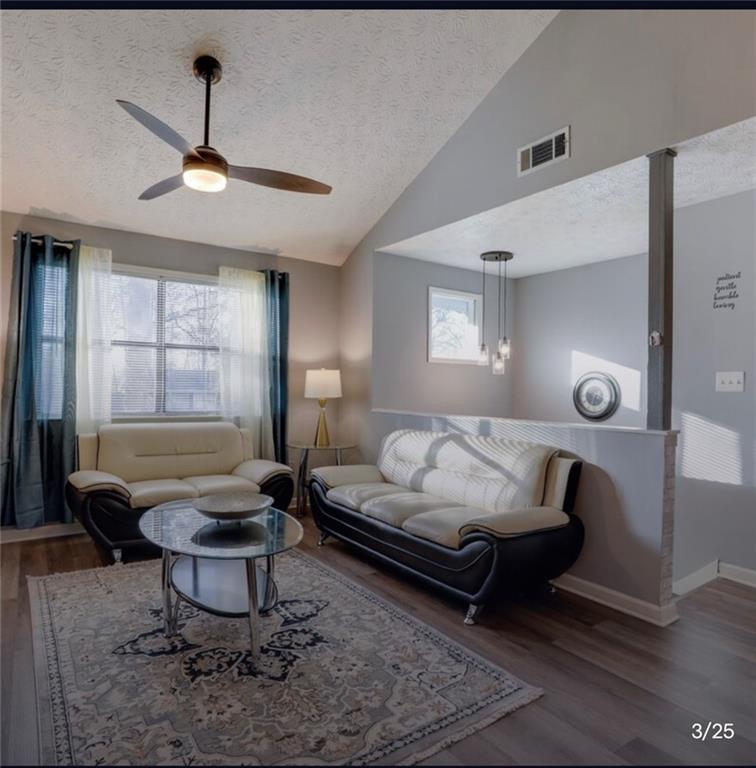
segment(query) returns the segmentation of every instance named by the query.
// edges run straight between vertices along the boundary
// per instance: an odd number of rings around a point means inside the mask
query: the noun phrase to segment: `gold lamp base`
[[[319,448],[326,448],[330,446],[330,444],[325,411],[327,400],[325,399],[319,399],[320,410],[316,432],[315,434],[314,445]]]

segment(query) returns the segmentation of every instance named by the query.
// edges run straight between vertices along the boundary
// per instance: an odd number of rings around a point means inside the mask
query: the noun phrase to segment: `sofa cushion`
[[[460,506],[454,506],[440,509],[432,510],[415,515],[406,519],[402,525],[402,529],[409,533],[419,537],[453,549],[459,549],[460,536],[459,529],[469,520],[481,515],[484,510]]]
[[[359,483],[339,486],[328,491],[327,498],[331,501],[349,508],[358,511],[365,502],[377,497],[406,491],[409,489],[389,483],[376,482],[374,483]]]
[[[311,474],[323,483],[327,488],[360,483],[383,483],[383,478],[377,466],[361,464],[359,465],[348,465],[317,467],[312,469]]]
[[[192,485],[196,490],[199,496],[243,491],[247,491],[259,493],[260,489],[259,485],[244,477],[232,475],[207,475],[203,476],[192,476],[184,478],[184,481]]]
[[[428,494],[407,491],[373,498],[361,505],[360,511],[364,514],[396,527],[401,527],[405,520],[414,515],[433,510],[458,506],[454,502],[450,502],[441,498]]]
[[[457,505],[473,507],[493,512],[543,504],[546,468],[549,460],[557,451],[553,447],[521,441],[484,436],[412,430],[398,430],[386,436],[382,444],[378,465],[386,481],[454,501]]]
[[[244,459],[243,439],[239,429],[231,422],[179,423],[157,423],[111,424],[100,426],[98,461],[97,469],[115,474],[128,482],[216,474],[230,474]]]
[[[152,507],[165,502],[188,498],[195,498],[199,496],[197,489],[191,484],[182,479],[168,479],[148,480],[129,483],[128,488],[131,495],[129,502],[132,508]]]

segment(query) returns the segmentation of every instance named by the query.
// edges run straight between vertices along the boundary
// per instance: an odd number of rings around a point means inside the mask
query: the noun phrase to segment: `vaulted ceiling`
[[[553,18],[553,11],[99,11],[2,12],[2,206],[5,210],[330,263],[339,264]],[[138,201],[139,194],[154,182],[180,172],[180,155],[147,132],[116,105],[115,98],[130,100],[162,119],[195,144],[201,144],[203,89],[191,74],[192,60],[207,52],[223,61],[223,79],[213,91],[211,143],[235,164],[276,168],[317,178],[334,186],[328,197],[298,195],[235,182],[214,196],[183,188],[155,201]]]

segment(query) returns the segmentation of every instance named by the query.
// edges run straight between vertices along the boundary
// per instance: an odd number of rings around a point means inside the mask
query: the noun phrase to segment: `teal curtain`
[[[276,460],[282,463],[287,463],[286,435],[287,429],[288,385],[289,296],[289,274],[265,269],[268,333],[268,345],[270,392],[270,398],[273,427],[273,436]]]
[[[79,240],[62,245],[49,236],[33,236],[29,233],[16,232],[12,286],[3,388],[2,464],[1,486],[2,500],[2,524],[28,528],[51,522],[71,522],[71,514],[65,503],[64,490],[67,478],[75,467],[75,357],[76,293],[78,270]]]

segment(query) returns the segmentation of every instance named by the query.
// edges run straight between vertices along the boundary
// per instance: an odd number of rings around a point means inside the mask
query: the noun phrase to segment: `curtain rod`
[[[71,249],[74,247],[70,242],[64,242],[53,240],[53,245],[64,247]],[[42,244],[45,242],[41,239],[37,238],[32,238],[30,242],[37,244]],[[15,241],[19,238],[14,234],[12,239]]]

